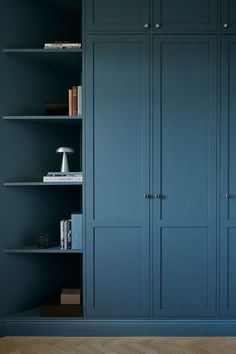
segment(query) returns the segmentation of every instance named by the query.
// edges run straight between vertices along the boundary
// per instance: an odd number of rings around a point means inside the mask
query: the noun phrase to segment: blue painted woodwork
[[[86,47],[86,76],[87,80],[86,91],[86,182],[87,186],[86,201],[86,274],[87,296],[87,316],[144,316],[149,314],[149,200],[144,198],[144,194],[149,192],[149,43],[145,35],[125,36],[119,35],[101,36],[87,36]]]
[[[221,288],[221,315],[226,316],[236,316],[236,283],[235,279],[236,259],[236,187],[235,183],[236,177],[236,165],[235,160],[236,142],[235,138],[236,126],[236,103],[235,99],[236,85],[236,36],[223,36],[221,44],[221,94],[222,92],[221,101],[221,187],[220,191],[221,221],[220,256],[221,274],[220,278]],[[228,194],[229,198],[224,198],[224,194]]]
[[[149,29],[159,33],[172,32],[172,33],[181,32],[210,31],[217,31],[217,0],[155,0],[88,0],[86,3],[86,31],[111,31],[118,30],[125,31],[134,30],[139,31],[141,30],[149,32]]]
[[[235,33],[236,33],[236,4],[235,0],[221,0],[221,17],[220,30],[222,34]]]
[[[217,0],[171,0],[153,0],[153,11],[152,26],[154,30],[159,33],[172,32],[172,33],[179,32],[187,32],[189,33],[197,31],[217,31]],[[160,27],[156,28],[156,24],[160,24]]]
[[[145,23],[149,24],[149,0],[86,0],[86,27],[87,31],[94,30],[143,30]]]
[[[0,334],[8,336],[69,336],[236,336],[236,320],[212,320],[206,319],[190,320],[180,320],[176,319],[168,320],[159,320],[141,319],[131,320],[127,319],[119,320],[98,319],[54,318],[41,318],[37,315],[27,318],[19,314],[14,317],[7,318]]]
[[[153,43],[154,52],[153,57],[153,110],[154,114],[153,147],[153,194],[161,193],[161,198],[153,200],[153,292],[154,316],[211,316],[215,314],[216,286],[216,40],[215,36],[187,36],[155,36]]]

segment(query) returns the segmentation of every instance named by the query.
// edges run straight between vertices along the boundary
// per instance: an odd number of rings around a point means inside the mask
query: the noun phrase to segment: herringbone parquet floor
[[[0,354],[88,354],[138,354],[142,353],[147,354],[223,354],[236,354],[236,337],[5,337],[0,340]]]

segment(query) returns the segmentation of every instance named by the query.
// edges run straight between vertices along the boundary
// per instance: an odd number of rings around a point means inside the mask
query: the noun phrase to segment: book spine
[[[69,89],[68,91],[69,107],[69,116],[72,116],[73,114],[73,98],[72,89]]]
[[[77,91],[78,89],[78,115],[82,115],[82,86],[78,86]]]
[[[77,49],[81,48],[81,43],[68,43],[62,42],[58,41],[60,42],[49,43],[45,43],[44,45],[44,49],[64,49],[62,48],[67,49]]]
[[[83,237],[82,226],[82,214],[78,213],[72,213],[71,217],[71,221],[72,239],[72,249],[82,249],[82,241]]]
[[[67,240],[67,232],[68,234],[67,227],[67,220],[64,220],[64,249],[68,249]]]
[[[68,228],[67,239],[67,243],[68,249],[71,249],[72,245],[72,241],[71,226],[71,220],[66,221],[68,222]]]
[[[83,176],[44,176],[43,178],[43,182],[83,182]]]
[[[60,248],[63,249],[64,249],[64,220],[61,220],[60,223]]]
[[[78,88],[77,86],[73,86],[72,89],[72,114],[73,116],[77,116],[78,114]]]
[[[63,49],[63,44],[57,43],[45,43],[44,45],[44,49]]]

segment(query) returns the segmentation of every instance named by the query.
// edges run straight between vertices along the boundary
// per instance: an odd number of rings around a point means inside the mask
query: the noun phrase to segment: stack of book
[[[79,42],[60,41],[54,41],[56,42],[46,43],[44,45],[44,49],[80,49],[81,47],[81,43]]]
[[[71,219],[67,220],[64,220],[64,219],[60,221],[60,248],[65,250],[73,248],[72,247],[72,238],[71,223]]]
[[[83,176],[82,172],[68,172],[64,173],[60,172],[48,172],[48,174],[47,175],[43,177],[43,182],[83,182]]]
[[[81,290],[79,289],[62,289],[61,292],[60,297],[60,301],[61,305],[80,305],[81,303]]]
[[[72,213],[71,218],[66,220],[64,219],[60,221],[60,248],[65,250],[70,249],[82,249],[82,240],[83,236],[82,231],[82,214],[80,213]]]
[[[71,86],[73,87],[68,90],[69,109],[69,116],[78,116],[82,115],[82,86]]]

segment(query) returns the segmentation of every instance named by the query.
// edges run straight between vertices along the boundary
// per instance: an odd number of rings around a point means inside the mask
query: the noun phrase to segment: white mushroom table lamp
[[[69,172],[69,168],[68,163],[67,154],[74,153],[74,150],[72,148],[66,147],[59,147],[56,151],[56,153],[61,153],[63,154],[62,158],[61,171],[63,173]]]

